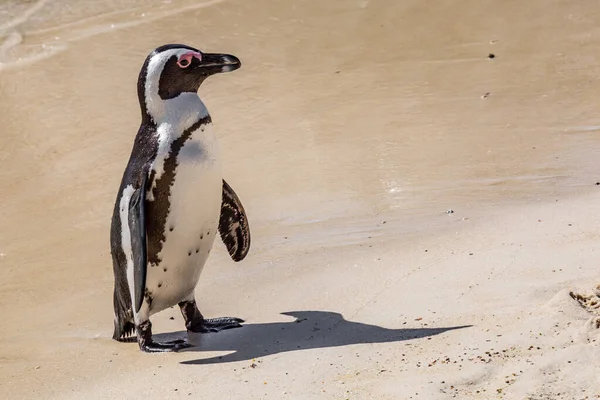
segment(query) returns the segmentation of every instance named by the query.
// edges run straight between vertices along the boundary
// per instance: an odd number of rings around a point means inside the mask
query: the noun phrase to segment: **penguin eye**
[[[184,54],[179,57],[177,63],[179,67],[183,69],[189,67],[192,63],[194,58],[198,59],[198,61],[202,61],[202,56],[199,52],[191,51]]]
[[[177,63],[180,68],[187,68],[191,63],[189,59],[185,58],[178,60],[178,62]]]

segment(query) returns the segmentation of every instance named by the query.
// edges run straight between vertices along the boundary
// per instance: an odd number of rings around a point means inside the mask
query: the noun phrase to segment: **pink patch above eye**
[[[199,52],[195,52],[191,51],[180,56],[177,62],[178,66],[182,68],[187,68],[192,63],[192,59],[195,58],[199,60],[200,61],[202,61],[202,56]]]

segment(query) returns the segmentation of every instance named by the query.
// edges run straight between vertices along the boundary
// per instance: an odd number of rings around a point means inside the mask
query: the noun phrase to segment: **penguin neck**
[[[194,92],[185,92],[172,99],[147,102],[146,113],[156,126],[166,125],[169,126],[171,131],[176,132],[182,132],[189,128],[199,121],[209,117],[208,111],[199,96]]]

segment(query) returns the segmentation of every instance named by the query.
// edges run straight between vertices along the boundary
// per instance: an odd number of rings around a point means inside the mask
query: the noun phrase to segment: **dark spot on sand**
[[[200,239],[203,239],[203,235],[202,232],[200,235]]]
[[[191,256],[192,255],[192,251],[189,251],[188,254],[188,256]]]
[[[169,231],[171,231],[171,233],[174,229],[174,228],[172,225],[170,228],[169,226]]]
[[[197,248],[196,251],[196,253],[199,253],[199,248]]]
[[[207,236],[210,235],[210,231],[211,230],[207,231]]]
[[[162,287],[162,283],[158,283],[158,288],[161,288]]]
[[[163,271],[166,272],[167,272],[167,268],[163,268]]]
[[[489,60],[490,59],[491,59],[495,58],[495,54],[491,53],[488,55]]]

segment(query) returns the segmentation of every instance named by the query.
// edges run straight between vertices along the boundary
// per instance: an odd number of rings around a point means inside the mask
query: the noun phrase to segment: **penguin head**
[[[138,83],[138,95],[143,114],[154,116],[153,108],[157,113],[161,103],[177,98],[182,95],[191,94],[195,95],[203,81],[208,77],[218,73],[233,71],[241,67],[241,62],[237,57],[228,54],[206,53],[186,45],[178,44],[169,44],[157,48],[148,55],[139,74]]]

